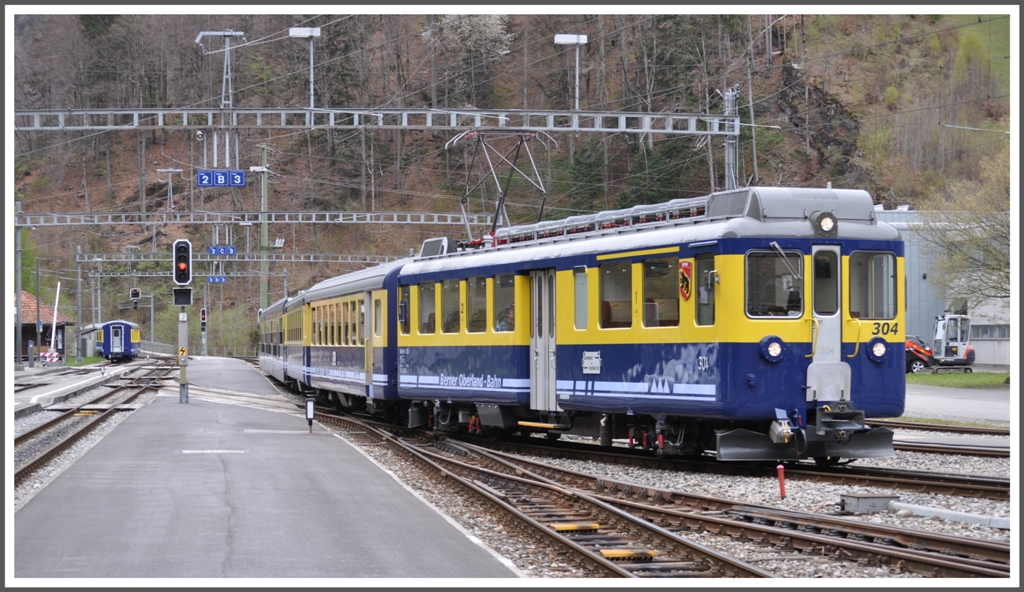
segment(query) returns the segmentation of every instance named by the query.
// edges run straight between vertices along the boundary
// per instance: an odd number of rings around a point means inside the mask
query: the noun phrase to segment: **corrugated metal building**
[[[878,219],[893,225],[903,237],[905,246],[905,265],[907,288],[906,333],[921,336],[927,343],[932,341],[936,317],[942,314],[950,306],[950,302],[931,286],[928,281],[930,261],[920,250],[919,231],[911,226],[918,221],[918,212],[907,209],[879,210],[875,211]],[[984,303],[969,303],[969,313],[972,318],[972,329],[971,340],[976,352],[976,364],[1010,365],[1010,322],[1008,302],[989,302]]]

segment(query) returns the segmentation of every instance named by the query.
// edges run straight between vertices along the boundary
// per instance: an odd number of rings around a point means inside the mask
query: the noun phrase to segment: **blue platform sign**
[[[225,255],[236,255],[236,247],[233,245],[214,245],[208,247],[208,253],[210,256]]]
[[[226,276],[208,276],[208,283],[214,283],[212,284],[221,283],[226,283]]]
[[[202,187],[228,187],[226,186],[239,187],[246,186],[247,175],[245,170],[197,170],[197,186]]]

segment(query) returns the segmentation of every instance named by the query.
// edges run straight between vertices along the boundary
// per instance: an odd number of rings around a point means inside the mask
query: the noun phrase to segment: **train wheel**
[[[555,441],[561,438],[561,433],[557,433],[547,432],[546,434],[546,438],[550,441]]]
[[[836,456],[818,456],[813,458],[817,466],[826,467],[839,465],[840,457]]]
[[[965,368],[964,371],[966,373],[971,373],[974,371],[970,368]]]

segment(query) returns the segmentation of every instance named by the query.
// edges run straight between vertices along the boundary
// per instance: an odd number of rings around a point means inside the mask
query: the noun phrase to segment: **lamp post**
[[[314,107],[314,93],[313,70],[314,59],[313,50],[313,38],[320,36],[320,27],[294,27],[289,29],[289,36],[299,38],[309,38],[310,62],[310,103],[309,107],[312,111]]]
[[[565,34],[556,34],[554,38],[554,43],[562,45],[576,45],[575,88],[575,110],[579,112],[579,46],[587,43],[587,35]]]

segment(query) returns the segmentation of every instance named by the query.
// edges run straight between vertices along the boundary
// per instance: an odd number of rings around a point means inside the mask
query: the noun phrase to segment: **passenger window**
[[[382,334],[383,315],[382,312],[382,299],[375,299],[374,328],[374,332],[375,336],[380,337]]]
[[[338,315],[338,310],[337,312],[338,304],[333,302],[329,307],[329,318],[328,322],[329,332],[329,343],[333,346],[339,343],[338,338],[340,335],[337,331],[336,327]]]
[[[645,260],[643,264],[643,273],[644,327],[673,326],[679,326],[678,257]]]
[[[599,268],[600,279],[599,284],[599,291],[601,303],[601,328],[626,328],[632,326],[632,309],[631,305],[632,293],[632,264],[627,260],[602,264]]]
[[[460,281],[454,278],[442,280],[442,293],[441,295],[442,317],[444,321],[442,328],[442,333],[456,333],[460,332]]]
[[[410,288],[407,284],[400,287],[399,316],[400,329],[402,334],[407,335],[410,333]]]
[[[494,312],[494,330],[498,332],[515,331],[515,307],[514,274],[503,274],[493,277],[494,293],[494,300],[492,308]]]
[[[865,252],[855,252],[849,258],[850,292],[850,313],[854,318],[869,319],[893,319],[896,315],[896,270],[895,256],[891,253]]]
[[[573,269],[574,287],[574,324],[576,329],[581,330],[586,330],[588,326],[588,276],[586,272],[586,267],[581,266]]]
[[[467,290],[467,331],[471,333],[480,333],[486,331],[486,278],[482,277],[473,277],[468,279],[466,284]]]
[[[435,284],[432,282],[425,282],[418,285],[419,299],[419,333],[424,334],[434,334],[436,321],[435,296]]]
[[[785,251],[785,258],[775,251],[749,252],[746,257],[746,313],[752,317],[784,316],[796,318],[802,316],[803,287],[802,280],[802,255],[796,251]]]
[[[366,319],[365,300],[361,298],[356,302],[357,310],[357,316],[356,321],[354,324],[354,341],[357,341],[359,345],[365,345],[366,332],[365,325]]]
[[[715,321],[715,296],[717,281],[717,273],[715,266],[714,254],[704,253],[696,256],[697,295],[697,325],[713,325]]]
[[[349,318],[350,302],[344,302],[342,306],[343,306],[343,322],[342,326],[343,334],[343,343],[345,346],[349,344],[348,334],[349,330]]]

